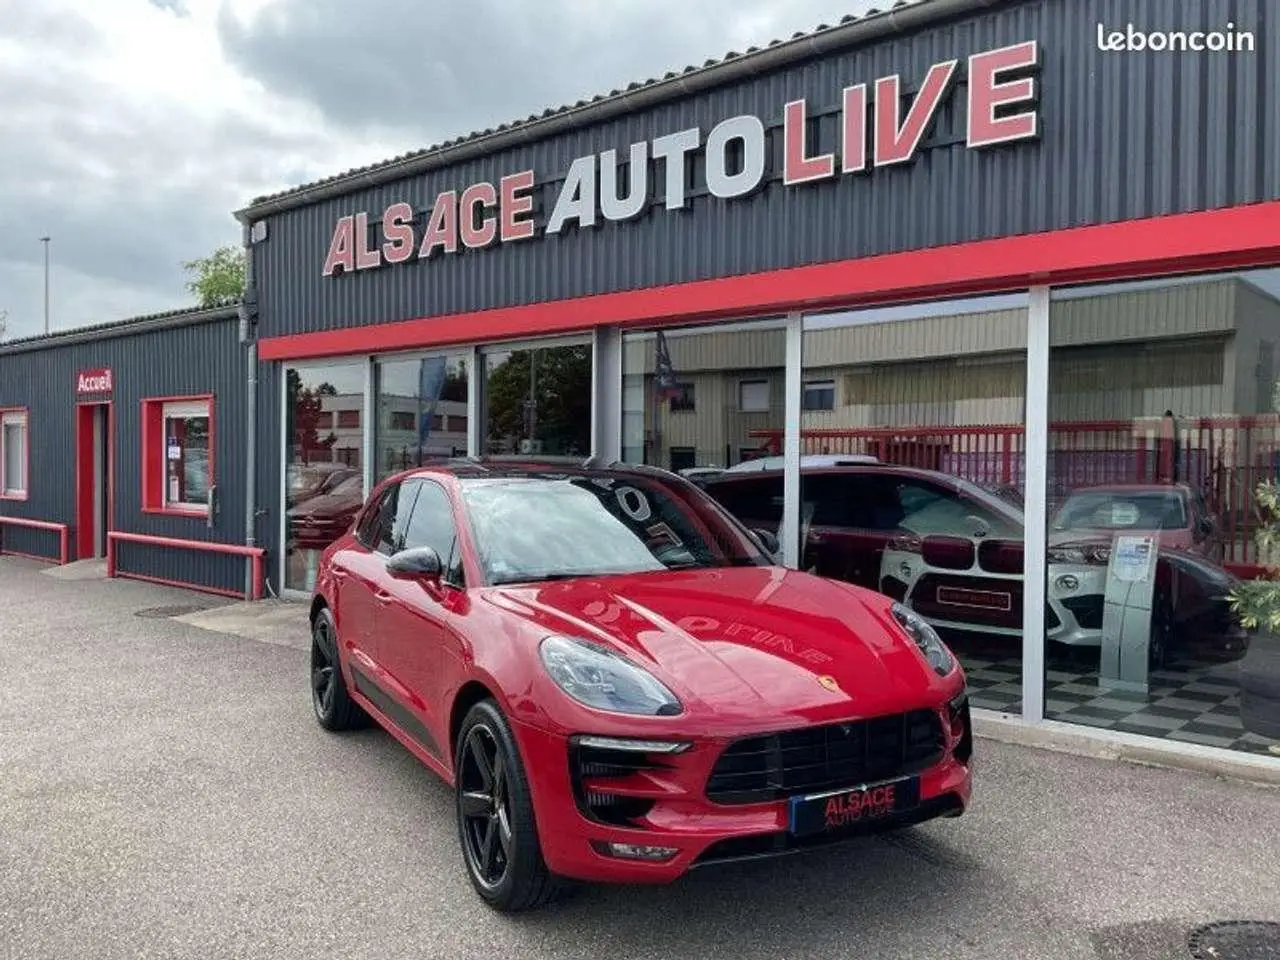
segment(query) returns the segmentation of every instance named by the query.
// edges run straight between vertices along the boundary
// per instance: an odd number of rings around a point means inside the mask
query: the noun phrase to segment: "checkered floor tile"
[[[1253,753],[1272,755],[1276,743],[1245,731],[1240,721],[1236,664],[1210,665],[1182,662],[1152,673],[1146,693],[1112,689],[1100,683],[1096,666],[1082,650],[1069,660],[1051,659],[1046,670],[1046,717],[1054,720]],[[957,650],[966,671],[973,706],[1015,714],[1021,709],[1021,660],[989,650],[970,651]]]

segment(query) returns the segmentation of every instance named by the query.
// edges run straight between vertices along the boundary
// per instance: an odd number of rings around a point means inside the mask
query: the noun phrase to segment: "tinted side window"
[[[840,528],[850,526],[850,505],[855,497],[854,478],[846,474],[830,473],[802,474],[801,489],[801,499],[804,507],[812,506],[813,510],[811,521],[813,525],[836,527]]]
[[[430,546],[439,554],[445,573],[445,580],[459,586],[463,583],[461,556],[451,505],[445,490],[436,483],[423,481],[404,535],[405,548]]]
[[[360,539],[370,550],[390,556],[402,549],[405,528],[420,482],[411,480],[402,484],[394,484],[386,489],[380,500],[376,510],[372,511],[361,525]]]
[[[898,496],[899,481],[891,475],[851,475],[846,490],[846,518],[848,526],[859,529],[878,532],[893,532],[898,530],[905,512]]]
[[[370,549],[375,549],[384,509],[389,499],[394,495],[396,488],[394,485],[383,490],[378,496],[375,501],[369,504],[362,515],[356,531],[356,537],[364,546]]]
[[[741,521],[752,522],[780,523],[783,511],[783,480],[781,474],[774,476],[753,477],[749,479],[735,479],[707,485],[707,492],[714,498],[731,514]]]

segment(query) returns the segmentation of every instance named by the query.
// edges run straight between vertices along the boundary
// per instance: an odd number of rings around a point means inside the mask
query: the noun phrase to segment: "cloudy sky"
[[[253,197],[645,78],[865,10],[874,0],[458,0],[118,0],[0,0],[0,83],[5,91],[0,132],[0,311],[7,311],[9,338],[38,333],[44,328],[42,236],[50,236],[50,325],[55,331],[189,304],[181,263],[240,239],[231,211]]]

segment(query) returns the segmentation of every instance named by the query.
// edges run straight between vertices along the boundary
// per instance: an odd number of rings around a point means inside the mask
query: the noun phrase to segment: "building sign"
[[[76,391],[77,395],[94,394],[105,394],[113,392],[113,376],[110,368],[100,368],[78,372],[77,376]]]
[[[756,115],[738,115],[719,122],[706,135],[696,126],[629,146],[625,192],[621,192],[618,150],[612,149],[573,160],[549,212],[538,222],[534,213],[535,173],[530,169],[439,193],[430,211],[417,211],[409,202],[393,202],[372,221],[367,211],[343,216],[337,221],[321,273],[326,277],[532,239],[539,233],[556,236],[570,226],[589,229],[602,221],[622,223],[638,218],[650,208],[651,183],[661,183],[665,211],[686,210],[690,201],[688,169],[694,155],[702,153],[707,191],[716,198],[733,200],[751,195],[766,183],[766,124]],[[912,162],[941,107],[953,93],[961,70],[958,58],[933,64],[908,104],[903,103],[901,76],[891,75],[845,87],[840,95],[839,150],[816,152],[809,138],[809,105],[803,98],[786,103],[783,109],[783,153],[781,179],[786,189]],[[976,149],[1038,138],[1039,121],[1035,72],[1040,62],[1036,40],[974,54],[967,59],[965,146]]]

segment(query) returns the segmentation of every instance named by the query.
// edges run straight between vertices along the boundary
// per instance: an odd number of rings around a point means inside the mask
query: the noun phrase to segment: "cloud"
[[[616,0],[604,4],[591,0],[383,0],[375,17],[350,0],[271,0],[248,12],[225,4],[217,24],[229,60],[275,92],[312,103],[334,124],[353,131],[388,128],[419,132],[425,144],[508,121],[719,56],[861,12],[873,4],[864,0]]]
[[[329,130],[316,108],[282,100],[228,66],[217,43],[214,3],[189,0],[183,17],[148,0],[43,0],[37,5],[18,0],[0,0],[0,16],[7,28],[0,40],[0,82],[6,91],[6,109],[0,112],[0,217],[0,310],[7,310],[10,338],[38,333],[43,327],[42,235],[51,236],[51,328],[58,330],[189,304],[180,262],[205,255],[220,244],[239,242],[239,229],[230,212],[264,189],[324,174],[336,163],[367,162],[400,145],[353,142]]]
[[[231,212],[255,197],[591,95],[859,12],[869,0],[678,0],[385,0],[370,7],[333,0],[0,0],[0,84],[6,92],[0,128],[0,311],[7,311],[9,337],[39,333],[43,324],[42,236],[51,236],[51,327],[57,330],[191,304],[181,265],[241,236]]]

